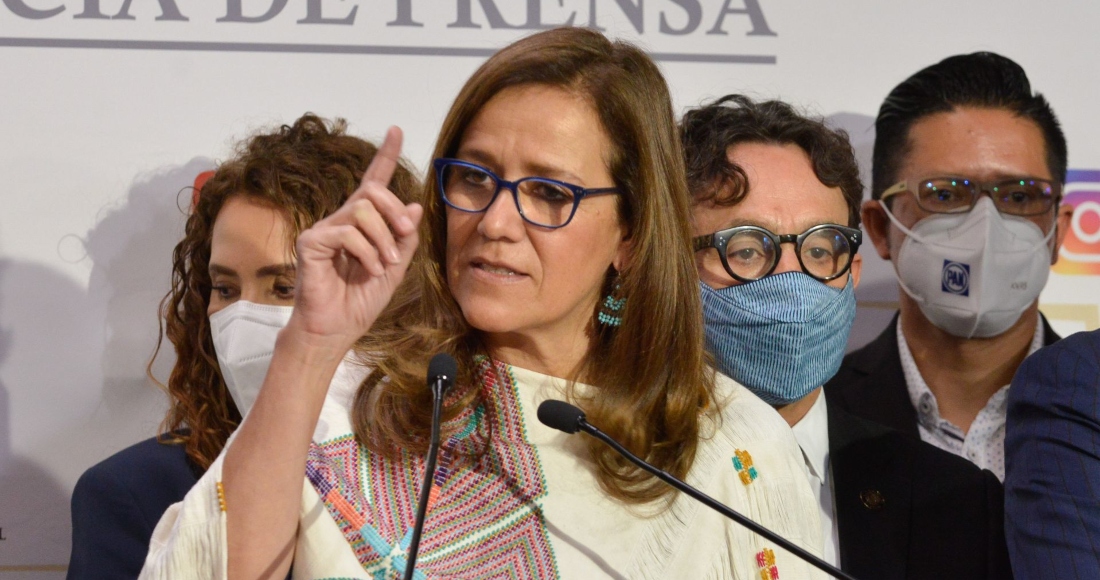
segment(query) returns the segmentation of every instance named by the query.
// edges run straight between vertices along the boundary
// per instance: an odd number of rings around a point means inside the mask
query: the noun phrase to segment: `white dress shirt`
[[[901,362],[910,400],[917,413],[919,434],[922,440],[936,447],[967,459],[984,469],[989,469],[1003,482],[1005,475],[1004,452],[1005,427],[1008,384],[994,393],[975,418],[967,432],[942,417],[939,412],[937,400],[920,373],[902,332],[901,318],[898,318],[897,338]],[[1029,356],[1043,346],[1043,324],[1039,320],[1028,352]]]
[[[826,400],[823,392],[819,389],[816,401],[804,417],[792,427],[796,439],[801,449],[808,469],[809,479],[820,509],[823,544],[823,560],[835,566],[840,566],[839,538],[835,511],[834,488],[832,472],[829,457],[829,439]]]

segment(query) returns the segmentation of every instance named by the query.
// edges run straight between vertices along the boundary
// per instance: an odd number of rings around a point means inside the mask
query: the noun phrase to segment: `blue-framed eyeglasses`
[[[862,232],[858,229],[832,224],[821,224],[812,227],[800,234],[776,234],[762,227],[748,225],[734,227],[692,239],[695,252],[711,248],[716,249],[726,272],[736,280],[745,283],[755,281],[771,274],[779,263],[782,253],[781,244],[793,243],[803,272],[818,280],[825,282],[838,278],[849,270],[853,258],[862,242]]]
[[[561,181],[539,177],[527,177],[513,182],[504,180],[485,167],[469,162],[447,158],[438,158],[433,162],[442,199],[449,206],[460,211],[475,213],[486,211],[493,203],[501,190],[506,189],[511,192],[519,213],[525,221],[537,226],[551,229],[563,227],[571,221],[582,199],[589,196],[621,193],[614,187],[588,189]]]

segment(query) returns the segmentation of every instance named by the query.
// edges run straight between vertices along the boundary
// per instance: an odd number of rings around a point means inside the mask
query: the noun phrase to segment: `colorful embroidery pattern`
[[[756,554],[756,562],[759,568],[760,580],[779,580],[779,573],[776,564],[775,554],[772,549],[766,548]]]
[[[515,395],[515,381],[507,365],[483,359],[478,371],[486,404],[457,418],[468,426],[441,445],[441,455],[434,481],[417,563],[417,579],[444,576],[468,578],[559,578],[539,503],[547,491],[536,449],[527,442],[522,412]],[[306,474],[345,536],[365,571],[376,579],[399,578],[404,571],[424,462],[421,458],[406,454],[397,460],[383,460],[357,444],[352,434],[310,446]]]
[[[758,478],[758,472],[754,466],[751,456],[747,451],[741,450],[735,450],[735,455],[732,460],[734,468],[737,472],[741,481],[744,485],[748,485]]]

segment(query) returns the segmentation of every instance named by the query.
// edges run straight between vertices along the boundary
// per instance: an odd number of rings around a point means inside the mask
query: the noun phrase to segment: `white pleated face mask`
[[[263,305],[240,300],[209,316],[213,342],[221,373],[231,396],[242,416],[246,415],[254,403],[270,365],[278,332],[287,325],[293,309],[289,306]]]
[[[905,228],[891,213],[884,203],[880,203],[890,220],[907,236],[893,260],[901,288],[916,302],[926,318],[936,326],[954,336],[965,338],[997,336],[1009,329],[1038,297],[1049,276],[1051,253],[1049,244],[1055,232],[1054,226],[1046,236],[1035,223],[1023,217],[1000,214],[989,197],[981,197],[970,212],[955,214],[933,214],[921,220],[911,229]]]

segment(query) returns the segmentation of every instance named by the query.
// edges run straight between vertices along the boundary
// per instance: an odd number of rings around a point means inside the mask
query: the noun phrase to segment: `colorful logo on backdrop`
[[[942,292],[964,296],[968,296],[969,287],[970,269],[968,264],[948,260],[944,260],[941,280]]]
[[[1060,274],[1081,275],[1100,275],[1100,170],[1069,170],[1062,203],[1075,207],[1073,215],[1056,263],[1053,267],[1053,271]]]

